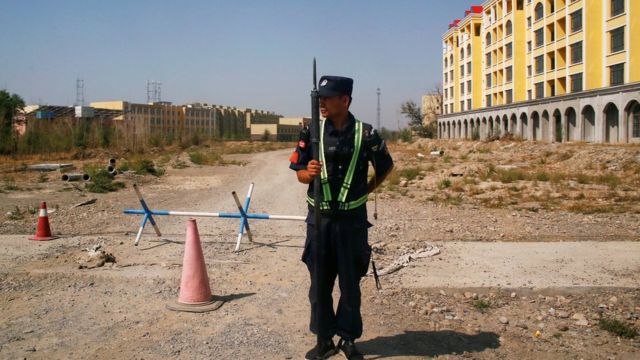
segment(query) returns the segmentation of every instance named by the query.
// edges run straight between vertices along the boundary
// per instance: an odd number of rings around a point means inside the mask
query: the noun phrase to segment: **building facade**
[[[253,122],[251,124],[251,140],[258,140],[283,141],[297,141],[299,138],[301,129],[305,126],[309,126],[311,119],[304,117],[280,117],[271,121]]]
[[[489,138],[509,133],[531,140],[556,141],[582,141],[619,143],[640,142],[640,86],[640,22],[631,20],[640,14],[640,1],[628,0],[487,0],[480,6],[472,6],[461,20],[455,20],[443,36],[443,115],[438,118],[438,133],[440,138]]]
[[[423,95],[421,101],[421,110],[423,117],[423,125],[428,125],[436,121],[438,116],[442,114],[442,94],[430,94],[428,95]]]
[[[169,102],[156,102],[148,104],[123,101],[107,101],[103,102],[91,102],[91,107],[98,109],[111,109],[120,111],[121,115],[115,118],[116,125],[125,134],[133,140],[147,140],[155,136],[167,139],[174,139],[193,136],[199,136],[205,139],[249,139],[251,123],[265,121],[277,120],[280,116],[268,111],[257,110],[199,103],[180,105],[175,105]]]

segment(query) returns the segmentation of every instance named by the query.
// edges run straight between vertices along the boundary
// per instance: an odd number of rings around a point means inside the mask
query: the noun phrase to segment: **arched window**
[[[512,34],[512,23],[509,19],[506,24],[506,28],[505,33],[506,31],[506,36],[508,36]]]
[[[543,18],[544,14],[544,8],[541,2],[535,5],[535,20],[539,20]]]
[[[444,63],[444,67],[447,68],[448,66],[448,61],[446,57],[445,56]]]
[[[469,43],[467,46],[467,56],[471,56],[471,46]]]
[[[460,51],[460,58],[461,60],[464,59],[464,48],[461,48]]]
[[[491,38],[491,33],[487,33],[486,38],[486,44],[487,46],[491,44],[492,36]]]
[[[630,113],[631,135],[632,138],[640,138],[640,104],[636,103],[629,109],[631,109]]]
[[[450,65],[453,66],[453,62],[454,62],[453,58],[453,54],[451,54],[450,57]]]

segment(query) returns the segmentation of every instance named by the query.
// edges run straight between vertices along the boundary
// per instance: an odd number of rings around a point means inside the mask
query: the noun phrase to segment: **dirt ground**
[[[504,144],[434,142],[392,146],[399,170],[377,197],[378,220],[372,218],[374,203],[369,201],[370,239],[378,269],[387,271],[404,258],[403,266],[381,277],[382,289],[378,291],[371,276],[362,280],[365,333],[358,343],[368,359],[640,359],[640,340],[618,336],[600,327],[603,322],[612,318],[631,328],[640,326],[640,217],[636,210],[633,160],[640,151],[637,147],[553,147],[542,167],[569,160],[562,152],[578,153],[596,165],[584,169],[586,180],[571,184],[566,176],[555,182],[507,177],[474,175],[477,180],[461,184],[463,201],[448,202],[446,193],[455,193],[456,186],[437,186],[446,177],[458,182],[451,169],[468,168],[475,156],[492,158],[497,166],[521,162],[533,152],[522,143]],[[118,177],[127,187],[114,193],[96,194],[54,180],[20,185],[29,189],[0,191],[0,358],[54,359],[115,358],[138,359],[174,358],[181,359],[300,359],[316,340],[308,331],[309,309],[307,295],[309,276],[301,258],[305,226],[302,222],[253,220],[254,245],[245,238],[240,253],[234,253],[238,221],[225,219],[197,219],[213,292],[227,301],[218,311],[202,314],[171,312],[165,306],[178,297],[186,218],[166,217],[157,219],[163,236],[157,238],[149,226],[138,247],[132,246],[140,218],[122,214],[122,209],[139,207],[131,184],[138,182],[150,207],[163,210],[235,211],[231,190],[243,197],[251,181],[256,183],[250,211],[289,215],[306,215],[305,186],[297,183],[287,161],[291,149],[224,156],[234,165],[170,168],[160,177],[126,174]],[[581,207],[566,208],[561,198],[547,206],[550,197],[539,196],[534,203],[525,194],[545,184],[559,193],[572,192],[566,186],[588,186],[603,195],[598,211]],[[51,227],[62,238],[44,243],[26,240],[35,230],[36,216],[28,213],[21,219],[9,218],[8,211],[33,207],[43,200],[49,204]],[[100,243],[117,261],[97,268],[79,268],[79,260],[86,256],[86,249]],[[494,182],[495,188],[486,187],[486,192],[510,191],[509,186],[521,187],[516,203],[495,204],[478,200],[484,182]],[[417,152],[427,154],[431,147],[446,147],[453,157],[419,158]],[[602,151],[623,155],[625,161],[609,171]],[[606,172],[620,171],[618,180],[594,180]],[[586,194],[574,200],[580,204],[592,195],[589,191],[575,190]],[[411,256],[437,248],[439,253],[423,257]],[[624,211],[606,211],[615,203],[625,205]],[[71,206],[95,197],[96,203],[79,207]],[[467,153],[472,147],[489,149]],[[538,168],[524,167],[524,171],[537,172]],[[610,192],[621,192],[616,200]]]

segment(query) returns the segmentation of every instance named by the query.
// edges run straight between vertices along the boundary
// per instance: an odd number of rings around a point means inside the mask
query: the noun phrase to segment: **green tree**
[[[0,90],[0,153],[5,154],[16,152],[16,145],[15,132],[13,126],[13,117],[18,110],[22,110],[25,105],[24,101],[18,94],[11,94],[4,90]]]
[[[433,138],[435,135],[435,126],[431,123],[425,126],[423,122],[424,116],[420,108],[414,101],[410,100],[401,105],[401,113],[406,116],[409,120],[409,126],[411,130],[421,137],[426,137]]]

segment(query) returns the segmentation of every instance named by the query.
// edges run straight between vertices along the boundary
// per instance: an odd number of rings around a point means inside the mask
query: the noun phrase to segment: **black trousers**
[[[362,335],[363,327],[360,309],[361,303],[360,280],[367,272],[371,256],[371,248],[368,242],[368,229],[371,225],[368,221],[359,219],[321,216],[321,233],[323,246],[317,255],[315,251],[315,233],[313,224],[307,224],[307,236],[303,253],[302,260],[307,265],[311,278],[311,283],[309,294],[311,312],[310,329],[314,334],[318,333],[317,319],[318,309],[318,299],[323,298],[321,312],[323,328],[321,334],[323,338],[330,338],[337,334],[344,339],[355,340]],[[332,293],[337,276],[339,280],[340,298],[335,313],[334,310]],[[316,261],[320,262],[320,271],[323,278],[321,287],[316,283],[315,270]]]

